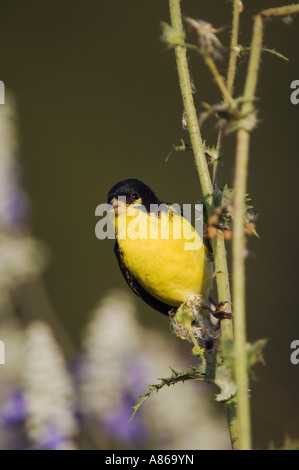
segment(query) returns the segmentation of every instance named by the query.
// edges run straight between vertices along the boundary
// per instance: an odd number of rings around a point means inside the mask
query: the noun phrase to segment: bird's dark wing
[[[160,301],[147,292],[138,282],[126,267],[123,261],[122,256],[117,240],[116,241],[114,247],[114,252],[118,261],[120,269],[127,283],[134,293],[150,306],[161,313],[168,315],[169,311],[177,309],[169,305]]]
[[[211,240],[210,238],[204,236],[203,239],[204,245],[206,246],[209,258],[211,262],[214,262],[214,255],[212,247]]]

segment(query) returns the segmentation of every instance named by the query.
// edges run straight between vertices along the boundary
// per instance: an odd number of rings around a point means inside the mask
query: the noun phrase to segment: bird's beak
[[[110,212],[114,212],[116,216],[117,215],[118,215],[126,210],[126,204],[122,201],[115,198],[113,198],[110,203],[110,204],[112,207],[110,210]]]

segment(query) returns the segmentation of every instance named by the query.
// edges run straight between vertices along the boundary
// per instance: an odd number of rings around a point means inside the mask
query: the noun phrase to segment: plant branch
[[[236,68],[236,64],[238,53],[238,43],[239,25],[240,11],[239,0],[234,0],[233,7],[232,33],[231,36],[230,53],[228,70],[227,79],[227,88],[230,94],[233,95],[234,84],[235,78]]]
[[[242,129],[237,132],[236,163],[234,186],[235,190],[234,197],[234,212],[233,235],[232,247],[233,255],[233,300],[234,322],[234,358],[234,362],[235,378],[237,386],[237,395],[240,449],[247,450],[251,448],[250,426],[250,412],[248,390],[247,357],[246,346],[246,322],[245,299],[245,267],[244,263],[245,253],[245,239],[243,218],[245,209],[245,200],[248,158],[249,140],[249,131]]]
[[[246,320],[245,297],[245,239],[244,228],[245,198],[247,190],[247,175],[250,139],[250,130],[245,128],[240,128],[237,133],[236,162],[234,185],[235,190],[234,197],[234,208],[233,241],[232,245],[233,253],[233,288],[235,355],[235,378],[237,386],[237,395],[240,450],[251,449],[250,414],[250,410],[248,390],[248,382],[246,342]],[[263,11],[255,17],[248,69],[244,92],[244,101],[241,112],[244,117],[254,111],[254,102],[262,47],[263,27],[263,19],[270,16],[279,16],[299,12],[299,5],[292,5]]]
[[[214,212],[213,189],[206,159],[204,146],[199,128],[197,116],[193,98],[185,46],[177,45],[175,48],[175,52],[179,81],[183,102],[184,108],[187,118],[187,124],[193,150],[198,173],[203,194],[204,195],[207,208],[208,216],[211,216]],[[183,27],[180,6],[180,0],[169,0],[170,12],[172,27],[178,31],[183,33]]]
[[[235,103],[226,85],[224,80],[221,75],[220,75],[217,67],[214,61],[211,57],[209,53],[204,53],[203,56],[204,56],[204,60],[206,64],[210,70],[218,87],[222,94],[225,102],[230,106],[233,108],[235,107]]]
[[[181,45],[175,45],[175,53],[179,80],[183,102],[187,118],[187,124],[193,149],[196,164],[201,186],[207,209],[208,216],[213,216],[215,207],[213,196],[213,187],[209,172],[195,108],[191,86],[186,53],[186,48]],[[213,240],[213,248],[215,260],[215,266],[218,295],[218,301],[230,301],[230,295],[227,266],[224,242],[216,237]],[[236,413],[236,402],[234,397],[225,403],[231,440],[233,449],[238,449],[238,429]],[[179,32],[183,34],[183,28],[180,7],[180,0],[169,0],[170,13],[172,26]],[[232,321],[228,319],[221,321],[222,340],[226,339],[231,340],[233,336]]]
[[[182,41],[180,45],[186,48],[194,51],[202,55],[204,60],[212,75],[220,91],[223,96],[225,102],[231,106],[232,108],[235,107],[235,103],[222,76],[221,76],[217,67],[209,51],[206,50],[196,45],[188,43]],[[180,44],[176,44],[177,46]]]
[[[227,90],[231,97],[233,97],[234,85],[236,69],[236,65],[238,53],[238,39],[239,29],[240,9],[239,0],[234,0],[233,7],[232,32],[231,36],[230,51],[229,62],[227,76],[227,82],[226,84]],[[214,188],[217,184],[219,176],[219,171],[221,163],[224,132],[223,126],[221,126],[219,130],[217,142],[218,158],[213,167],[213,186]]]
[[[247,360],[246,343],[246,320],[245,297],[245,240],[244,227],[245,199],[247,187],[247,174],[249,150],[250,134],[247,129],[239,129],[237,133],[236,160],[236,164],[234,182],[234,215],[232,248],[233,254],[233,296],[234,314],[235,360],[234,364],[235,370],[235,378],[237,386],[237,397],[238,409],[240,449],[247,450],[251,448],[250,403],[249,405],[248,382]],[[262,43],[262,36],[263,28],[261,15],[256,15],[254,22],[253,34],[251,46],[251,51],[244,93],[244,102],[242,108],[242,114],[245,115],[253,111],[253,105],[257,81]]]
[[[215,251],[216,255],[215,260],[215,266],[217,266],[216,277],[218,296],[220,301],[225,299],[231,303],[231,295],[225,245],[225,241],[217,236],[215,242],[217,246]],[[232,32],[231,39],[229,65],[227,76],[227,89],[232,97],[235,76],[237,55],[238,55],[237,48],[238,43],[239,21],[240,11],[239,0],[234,0],[233,9]],[[217,144],[218,158],[213,167],[213,186],[215,187],[218,179],[221,160],[222,147],[224,135],[222,125],[218,134]],[[224,341],[232,341],[233,337],[232,322],[224,319],[221,323],[221,336]]]
[[[271,8],[263,11],[258,14],[264,18],[265,18],[273,16],[287,16],[292,14],[299,13],[299,4],[294,4],[296,5],[291,5],[274,8]]]

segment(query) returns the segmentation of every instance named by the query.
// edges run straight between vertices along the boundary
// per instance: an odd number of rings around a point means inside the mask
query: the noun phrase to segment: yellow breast
[[[208,299],[212,281],[212,264],[208,258],[206,250],[199,235],[185,218],[176,213],[169,210],[160,212],[158,217],[154,214],[138,210],[131,205],[127,210],[119,214],[115,221],[117,230],[118,241],[125,265],[142,286],[152,295],[163,302],[175,307],[179,305],[192,295],[198,295],[204,299]]]

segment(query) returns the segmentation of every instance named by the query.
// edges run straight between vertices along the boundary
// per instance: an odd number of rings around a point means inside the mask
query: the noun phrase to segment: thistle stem
[[[235,78],[236,68],[236,64],[238,53],[237,47],[238,45],[239,23],[240,13],[239,0],[234,0],[233,7],[232,33],[231,36],[230,53],[228,70],[227,79],[227,88],[230,94],[233,95],[233,91]]]
[[[245,239],[243,219],[245,210],[245,197],[247,172],[249,141],[249,132],[242,129],[237,133],[236,164],[234,186],[235,190],[234,201],[234,213],[233,236],[232,248],[233,254],[233,300],[234,322],[234,363],[235,377],[237,388],[237,396],[240,450],[247,450],[251,448],[250,415],[250,409],[248,391],[247,357],[246,346],[246,322],[245,299]]]
[[[179,82],[182,96],[184,109],[187,117],[187,125],[190,137],[201,186],[207,208],[208,216],[211,216],[214,212],[213,187],[211,181],[207,163],[205,155],[205,151],[198,123],[198,120],[194,103],[189,72],[186,52],[186,48],[180,44],[175,47],[175,54],[177,66]],[[182,18],[180,8],[180,0],[169,0],[170,14],[172,27],[179,31],[183,32]]]
[[[245,198],[247,190],[247,181],[250,135],[250,130],[241,127],[237,133],[236,162],[234,185],[235,190],[234,199],[234,217],[232,250],[233,248],[233,299],[234,321],[235,377],[237,388],[237,396],[240,450],[251,449],[250,410],[248,387],[247,354],[246,349],[246,319],[245,296],[245,239],[244,228]],[[262,47],[263,29],[263,19],[270,16],[281,16],[299,12],[299,4],[261,11],[254,19],[254,23],[250,57],[244,92],[244,101],[241,112],[244,116],[254,111],[254,102]]]
[[[227,76],[227,80],[226,84],[227,90],[230,96],[233,97],[234,85],[236,69],[236,65],[238,53],[238,43],[239,27],[240,11],[239,0],[234,0],[233,7],[232,32],[231,36],[230,51],[229,62]],[[217,161],[213,164],[213,186],[214,188],[217,184],[219,176],[219,171],[221,163],[223,141],[224,135],[224,129],[222,124],[219,130],[217,142],[218,157]]]
[[[260,15],[264,18],[272,16],[287,16],[292,14],[299,13],[299,4],[294,4],[296,5],[291,5],[268,9],[261,12]]]
[[[180,44],[175,47],[175,52],[179,81],[185,111],[187,118],[187,124],[201,186],[207,209],[208,216],[213,215],[215,207],[213,196],[213,187],[205,155],[204,147],[200,131],[193,98],[186,54],[186,48]],[[214,237],[213,242],[213,247],[218,295],[218,301],[230,301],[230,294],[225,247],[224,241]],[[233,449],[238,449],[238,426],[236,414],[236,400],[234,398],[225,403],[225,407],[227,416],[230,435]],[[169,0],[170,14],[172,27],[183,33],[183,28],[180,7],[180,0]],[[233,336],[232,321],[228,319],[221,321],[222,340],[228,339],[232,340]]]
[[[234,363],[235,371],[235,377],[237,388],[237,395],[239,430],[240,450],[246,450],[251,449],[250,407],[248,389],[247,353],[246,348],[246,319],[245,296],[245,240],[244,225],[245,201],[247,186],[247,177],[250,135],[249,130],[245,129],[239,129],[237,133],[236,160],[234,183],[234,215],[232,248],[233,254],[233,294],[235,353],[235,359]],[[244,102],[241,113],[245,115],[253,111],[253,104],[257,81],[260,58],[261,53],[263,25],[261,15],[255,16],[250,58],[244,93]]]
[[[206,64],[210,70],[218,87],[222,94],[225,102],[233,108],[234,106],[235,108],[235,103],[226,85],[224,80],[221,75],[220,75],[217,67],[214,61],[211,56],[207,53],[205,54],[204,55],[204,60]]]

